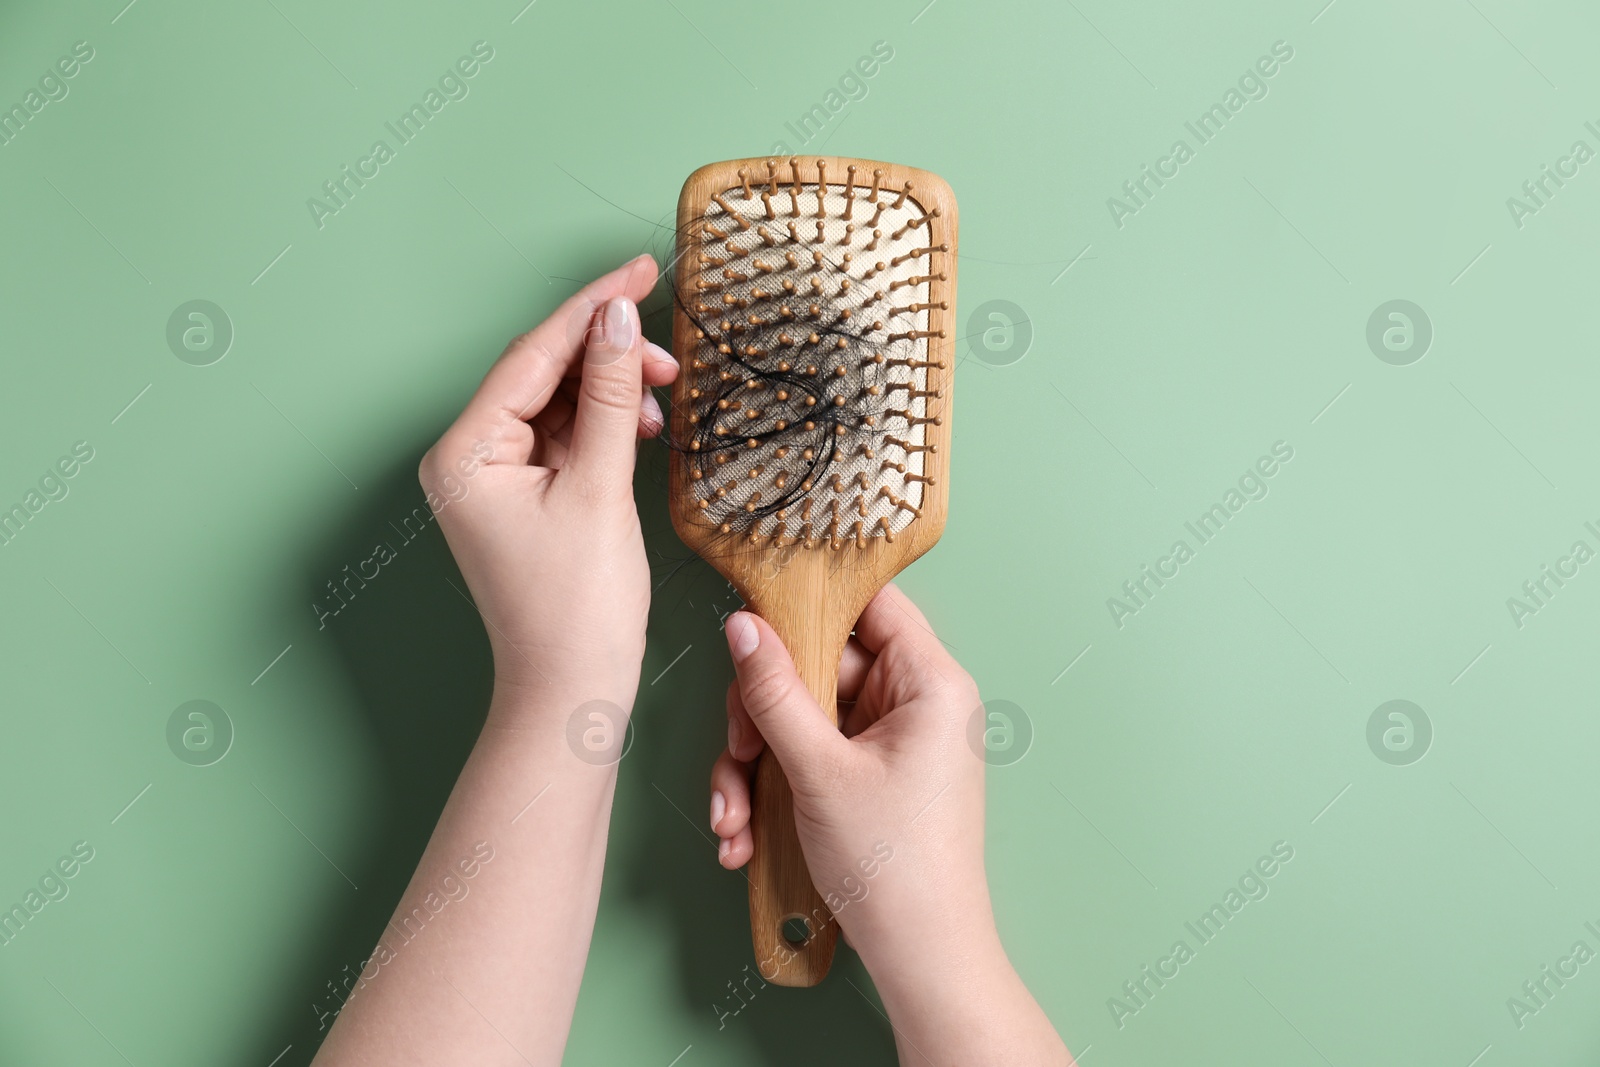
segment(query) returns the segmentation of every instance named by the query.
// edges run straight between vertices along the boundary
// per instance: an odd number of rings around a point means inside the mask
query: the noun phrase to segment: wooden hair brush
[[[824,157],[734,160],[701,167],[685,182],[678,206],[673,346],[683,370],[673,390],[672,433],[677,450],[669,475],[670,510],[679,537],[730,581],[747,605],[770,624],[788,648],[809,691],[831,717],[837,718],[837,675],[845,643],[864,607],[888,582],[939,539],[946,517],[954,358],[957,208],[950,186],[932,173],[880,162]],[[807,869],[793,822],[792,794],[771,752],[760,759],[752,802],[753,856],[749,867],[752,938],[762,977],[783,986],[811,986],[823,979],[832,961],[838,927]],[[799,918],[805,935],[793,938],[784,927]]]

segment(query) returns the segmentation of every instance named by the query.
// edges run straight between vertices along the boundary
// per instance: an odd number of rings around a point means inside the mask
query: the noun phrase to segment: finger
[[[789,654],[771,627],[763,619],[741,610],[730,615],[724,628],[738,677],[743,706],[768,747],[778,759],[796,790],[806,790],[827,767],[838,767],[852,759],[851,746],[805,688]]]
[[[643,437],[657,437],[667,425],[667,416],[661,412],[661,404],[652,390],[664,386],[669,386],[678,375],[678,363],[667,350],[652,341],[645,341],[645,363],[640,370],[640,376],[645,384],[645,392],[638,406],[638,436]]]
[[[637,303],[653,289],[658,273],[654,260],[645,254],[594,281],[566,301],[537,327],[513,340],[488,373],[452,430],[466,437],[497,442],[499,433],[509,425],[537,415],[563,377],[575,370],[584,350],[585,333],[571,326],[575,321],[587,326],[594,310],[613,297],[625,297]],[[504,454],[497,450],[492,462],[526,462],[526,450],[519,456],[513,446]]]
[[[652,342],[647,342],[644,347],[641,376],[645,387],[642,394],[638,436],[644,439],[658,436],[665,425],[665,418],[660,405],[652,390],[669,384],[676,378],[679,368],[677,361],[664,349]]]
[[[853,636],[847,640],[841,660],[838,682],[838,700],[845,702],[852,702],[858,699],[868,673],[876,657],[863,646],[859,640]]]
[[[764,740],[744,707],[739,683],[737,679],[730,685],[727,696],[727,713],[729,722],[728,751],[737,759],[747,763],[753,761],[764,748]]]
[[[748,825],[731,838],[722,839],[719,843],[719,862],[725,869],[734,870],[744,866],[750,859],[753,854],[753,834]]]
[[[917,606],[894,583],[890,583],[870,601],[857,622],[854,635],[866,649],[879,655],[892,640],[905,640],[920,645],[930,645],[943,649],[926,618]]]
[[[566,396],[563,390],[553,395],[546,406],[533,421],[534,427],[541,433],[552,436],[560,436],[564,444],[570,436],[570,424],[576,409],[575,400]]]
[[[530,453],[529,462],[531,466],[557,470],[564,464],[568,449],[566,442],[562,436],[541,434],[536,437],[536,443]]]
[[[619,296],[607,301],[596,315],[585,352],[570,451],[566,468],[590,483],[616,487],[631,485],[636,450],[635,445],[642,404],[642,345],[637,307],[632,300]]]
[[[677,376],[679,369],[678,361],[666,350],[652,342],[647,342],[644,350],[642,375],[645,385],[652,387],[661,387],[670,384]]]
[[[643,437],[657,437],[667,425],[667,416],[661,412],[661,404],[652,390],[665,386],[669,386],[678,375],[678,363],[672,355],[653,341],[645,341],[644,362],[639,374],[645,384],[645,392],[638,402],[638,436]]]
[[[712,767],[711,778],[710,824],[714,833],[723,838],[733,837],[750,822],[750,771],[748,766],[724,751]]]
[[[966,675],[943,646],[922,613],[907,596],[891,583],[869,603],[857,622],[855,634],[865,648],[874,653],[888,666],[896,687],[891,703],[898,703],[961,681]]]
[[[652,438],[658,435],[664,426],[665,420],[658,401],[652,391],[648,387],[643,390],[637,423],[636,434],[639,438]]]
[[[882,717],[875,708],[870,708],[862,703],[849,708],[842,716],[840,724],[841,733],[847,738],[854,738],[868,729]]]
[[[570,428],[576,408],[576,389],[570,399],[564,386],[555,392],[543,410],[532,422],[536,429],[560,442],[563,456],[571,437]],[[637,435],[641,438],[652,438],[658,435],[664,427],[665,419],[657,400],[648,388],[643,391],[640,399]],[[528,462],[541,466],[560,466],[539,457],[537,447]]]

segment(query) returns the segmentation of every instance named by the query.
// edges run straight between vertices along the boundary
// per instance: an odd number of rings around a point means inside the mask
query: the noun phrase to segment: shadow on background
[[[673,944],[682,1009],[714,1034],[695,1043],[738,1042],[729,1050],[747,1062],[753,1048],[770,1067],[818,1063],[877,1064],[894,1061],[892,1036],[859,959],[842,943],[829,980],[814,990],[793,990],[762,984],[754,971],[744,877],[720,869],[706,819],[709,768],[725,742],[724,692],[732,676],[720,630],[721,617],[740,603],[720,576],[686,550],[671,528],[666,508],[667,447],[652,441],[642,446],[635,488],[655,585],[646,661],[634,717],[637,740],[621,766],[604,904],[646,911]],[[334,1017],[319,1024],[317,1011],[336,1007],[329,985],[350,977],[369,956],[410,878],[483,722],[492,688],[492,661],[484,627],[436,522],[404,544],[395,526],[425,504],[415,465],[444,426],[440,425],[361,492],[359,505],[336,517],[306,545],[300,586],[284,593],[302,611],[306,590],[318,591],[347,564],[370,553],[369,539],[386,539],[399,553],[338,617],[327,620],[333,646],[357,696],[378,767],[380,795],[366,832],[372,843],[365,865],[352,872],[362,888],[355,898],[331,909],[306,932],[280,998],[262,1014],[263,1042],[293,1042],[281,1066],[309,1063]],[[670,310],[659,293],[645,306],[647,332],[665,344]],[[666,670],[686,644],[690,651]]]
[[[305,599],[326,593],[325,582],[370,553],[379,539],[395,547],[398,553],[338,616],[327,619],[327,636],[356,696],[375,765],[378,792],[364,831],[371,843],[363,866],[350,872],[361,890],[304,932],[300,957],[289,973],[282,1000],[265,1023],[271,1037],[294,1046],[281,1065],[309,1062],[334,1021],[331,1014],[319,1027],[318,1010],[336,1012],[338,1003],[327,983],[348,980],[370,954],[415,869],[447,797],[484,721],[492,684],[491,653],[475,608],[462,595],[467,590],[435,521],[408,541],[395,528],[418,507],[428,513],[415,466],[435,435],[417,441],[413,452],[396,458],[393,468],[361,489],[359,505],[334,518],[307,543],[298,587],[283,593],[303,612]]]

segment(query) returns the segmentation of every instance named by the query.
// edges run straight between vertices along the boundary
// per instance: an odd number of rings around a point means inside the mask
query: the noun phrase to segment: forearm
[[[413,1064],[559,1064],[587,956],[596,911],[615,779],[615,766],[596,766],[578,759],[566,743],[567,706],[532,706],[528,697],[497,693],[489,720],[454,789],[408,888],[316,1061],[319,1067]]]

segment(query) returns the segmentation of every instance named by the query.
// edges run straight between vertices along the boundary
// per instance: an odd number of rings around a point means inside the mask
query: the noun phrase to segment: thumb
[[[829,765],[837,766],[850,752],[850,744],[806,688],[778,634],[758,615],[736,610],[723,628],[728,636],[728,650],[733,656],[733,668],[739,674],[739,692],[746,711],[796,789],[804,790]]]
[[[637,306],[630,299],[620,296],[604,302],[587,332],[568,464],[589,480],[626,485],[631,483],[640,410],[642,340]]]
[[[803,789],[829,764],[836,764],[847,755],[849,744],[804,685],[789,654],[773,629],[755,614],[742,611],[729,616],[724,629],[735,666],[744,707],[795,787]]]

